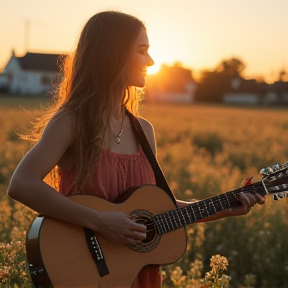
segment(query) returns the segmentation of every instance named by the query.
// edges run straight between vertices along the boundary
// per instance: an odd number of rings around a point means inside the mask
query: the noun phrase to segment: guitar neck
[[[160,214],[154,215],[155,224],[159,234],[164,234],[177,229],[191,224],[197,222],[210,216],[220,212],[226,210],[242,205],[241,201],[237,199],[240,192],[244,192],[257,193],[264,196],[266,193],[264,188],[262,182],[258,182],[253,184],[243,187],[221,194],[199,201],[193,203],[183,207],[173,210],[168,211]]]

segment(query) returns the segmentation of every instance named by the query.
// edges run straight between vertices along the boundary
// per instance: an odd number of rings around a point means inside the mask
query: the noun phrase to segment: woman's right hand
[[[101,234],[106,238],[111,241],[132,245],[136,245],[139,240],[144,240],[146,237],[146,226],[142,224],[137,223],[129,218],[128,216],[121,212],[98,212],[99,217],[99,221],[97,224],[97,232]]]

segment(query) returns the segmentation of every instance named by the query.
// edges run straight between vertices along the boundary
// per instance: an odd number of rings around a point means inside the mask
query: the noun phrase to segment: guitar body
[[[186,231],[185,227],[161,235],[154,229],[147,233],[147,239],[133,247],[123,244],[119,244],[109,241],[100,234],[96,234],[97,239],[107,267],[109,271],[108,275],[101,276],[89,249],[83,228],[45,216],[41,218],[36,217],[27,234],[26,250],[28,263],[30,264],[31,277],[35,287],[50,287],[58,288],[71,287],[86,288],[90,287],[109,288],[131,287],[141,269],[145,266],[151,264],[167,265],[175,262],[184,254],[186,247]],[[156,186],[149,185],[138,188],[123,202],[115,204],[91,195],[74,195],[69,197],[71,200],[96,210],[105,212],[110,211],[119,211],[124,213],[132,219],[140,219],[139,223],[144,220],[150,221],[153,215],[175,209],[175,205],[169,196],[161,189]],[[38,286],[39,280],[47,272],[50,284],[43,284],[44,281]],[[44,267],[39,267],[39,262],[40,257]]]
[[[166,192],[156,186],[150,185],[143,186],[130,193],[124,193],[116,204],[97,197],[89,195],[76,195],[68,197],[73,201],[96,210],[104,212],[120,211],[136,222],[147,226],[147,238],[134,246],[111,242],[91,230],[73,225],[44,216],[39,216],[35,218],[27,234],[26,245],[27,260],[32,281],[37,288],[138,288],[135,279],[143,267],[150,264],[167,265],[175,262],[184,254],[187,242],[185,226],[199,221],[219,212],[242,205],[238,198],[240,193],[257,193],[263,197],[269,194],[282,198],[286,197],[288,193],[288,161],[282,166],[278,164],[261,170],[259,174],[264,175],[263,180],[252,184],[250,180],[243,187],[178,208]]]

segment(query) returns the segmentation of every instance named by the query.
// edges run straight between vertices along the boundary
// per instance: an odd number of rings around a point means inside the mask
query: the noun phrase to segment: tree
[[[225,76],[230,77],[240,77],[242,73],[245,68],[245,64],[239,59],[235,58],[230,58],[232,59],[224,60],[217,66],[216,71],[217,71],[224,74]]]
[[[224,93],[229,89],[230,85],[231,78],[237,77],[241,77],[242,73],[245,68],[245,64],[239,59],[235,58],[225,60],[221,61],[219,65],[212,71],[206,70],[201,71],[199,80],[197,84],[197,88],[195,92],[195,101],[214,102],[221,102]]]

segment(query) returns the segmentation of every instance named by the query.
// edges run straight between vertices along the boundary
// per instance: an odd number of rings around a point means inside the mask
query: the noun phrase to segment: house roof
[[[55,71],[55,72],[59,71],[59,67],[58,62],[61,55],[59,54],[51,54],[35,53],[27,52],[25,56],[21,57],[16,57],[18,60],[23,70],[27,70],[48,71]]]
[[[264,82],[259,82],[255,80],[257,79],[248,79],[240,78],[236,78],[231,80],[238,80],[236,86],[233,87],[232,82],[231,83],[231,87],[229,90],[229,92],[234,93],[253,93],[264,92],[267,90],[268,90],[269,85],[268,84]]]
[[[271,90],[279,92],[280,91],[286,91],[284,92],[288,91],[288,82],[281,81],[277,81],[270,85],[271,89],[270,87]]]

